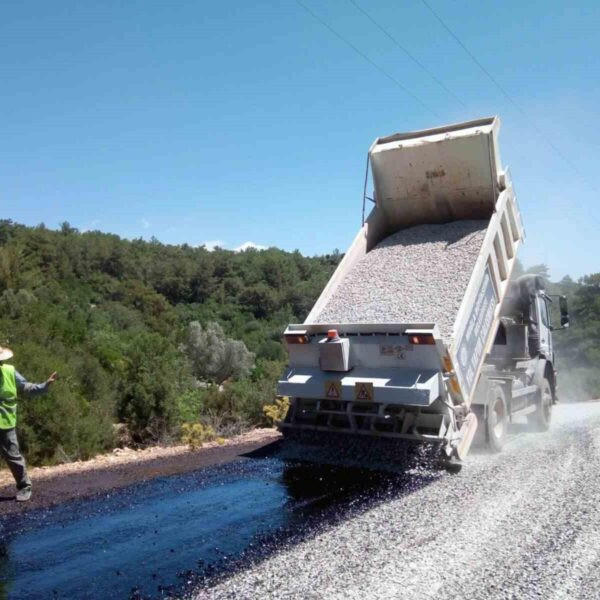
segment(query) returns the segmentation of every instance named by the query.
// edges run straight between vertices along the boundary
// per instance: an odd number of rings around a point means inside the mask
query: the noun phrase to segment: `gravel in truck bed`
[[[465,220],[441,224],[422,225],[402,230],[386,238],[365,255],[351,270],[340,283],[315,321],[323,323],[423,323],[432,322],[437,323],[444,341],[450,341],[453,325],[482,245],[488,224],[488,220]]]

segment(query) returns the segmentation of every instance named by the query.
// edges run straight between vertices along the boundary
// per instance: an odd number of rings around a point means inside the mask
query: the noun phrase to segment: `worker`
[[[40,395],[46,393],[51,385],[57,378],[57,372],[52,373],[44,383],[36,384],[30,383],[10,365],[4,363],[13,357],[13,353],[9,348],[0,346],[0,453],[6,462],[11,471],[16,483],[17,491],[15,499],[20,502],[27,501],[31,498],[32,488],[31,480],[28,475],[25,461],[20,452],[16,431],[17,413],[17,392],[23,392],[31,396]]]

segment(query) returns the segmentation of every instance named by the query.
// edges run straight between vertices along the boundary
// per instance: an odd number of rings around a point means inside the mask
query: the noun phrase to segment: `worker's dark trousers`
[[[9,467],[16,482],[18,490],[32,485],[28,475],[25,461],[20,452],[18,441],[15,428],[11,429],[0,429],[0,453]]]

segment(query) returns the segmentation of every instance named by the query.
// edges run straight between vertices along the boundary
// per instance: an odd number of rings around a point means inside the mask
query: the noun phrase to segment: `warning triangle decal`
[[[359,382],[355,384],[355,400],[360,401],[372,401],[374,396],[373,384],[369,382]]]
[[[326,396],[327,398],[334,399],[339,399],[339,393],[337,388],[335,384],[331,383],[327,391]]]
[[[366,387],[363,385],[362,387],[361,385],[357,395],[357,399],[360,400],[370,400],[370,396]]]

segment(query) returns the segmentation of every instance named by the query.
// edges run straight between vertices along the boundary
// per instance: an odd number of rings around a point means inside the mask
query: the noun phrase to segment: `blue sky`
[[[495,114],[502,117],[501,145],[503,162],[511,168],[528,238],[521,257],[528,264],[546,261],[555,277],[600,271],[598,233],[600,216],[596,177],[600,169],[597,123],[600,111],[600,4],[596,2],[481,2],[428,0],[433,8],[535,123],[535,127],[500,93],[419,0],[356,0],[466,104],[465,108],[404,54],[347,0],[302,0],[320,17],[423,101],[419,104],[324,27],[294,0],[223,1],[219,2],[25,2],[5,4],[0,25],[2,81],[0,155],[0,216],[31,225],[43,222],[51,228],[66,220],[80,229],[99,229],[130,237],[156,237],[164,242],[197,244],[218,240],[231,249],[247,241],[315,254],[348,247],[359,225],[366,150],[376,136]]]

